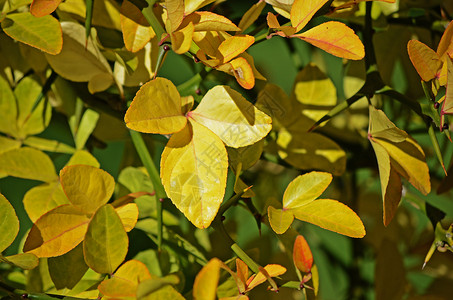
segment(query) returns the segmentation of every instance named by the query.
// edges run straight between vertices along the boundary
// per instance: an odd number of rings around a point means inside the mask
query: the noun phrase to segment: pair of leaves
[[[283,37],[298,38],[303,40],[333,55],[343,58],[355,60],[359,60],[363,58],[365,54],[363,44],[353,30],[344,24],[336,21],[331,21],[323,23],[304,32],[296,34],[305,27],[318,10],[326,4],[329,0],[315,0],[311,1],[299,0],[295,0],[291,6],[290,17],[292,26],[281,26],[278,21],[276,16],[272,13],[268,13],[267,20],[268,26],[276,32],[270,35],[278,35]]]
[[[84,257],[87,265],[97,272],[112,274],[124,259],[128,248],[128,238],[126,232],[131,230],[135,225],[138,214],[137,206],[133,203],[115,207],[107,203],[113,192],[115,183],[112,177],[106,172],[92,166],[80,165],[74,165],[63,168],[60,173],[60,180],[62,188],[70,203],[61,205],[49,211],[36,220],[25,242],[24,251],[32,253],[40,257],[51,257],[63,255],[77,246],[80,242],[84,241],[83,246]]]
[[[352,237],[359,238],[365,236],[365,230],[361,220],[349,207],[335,200],[323,199],[314,200],[320,196],[328,186],[332,179],[332,174],[321,172],[310,172],[299,176],[290,183],[285,191],[283,198],[283,208],[279,209],[269,206],[268,211],[269,222],[273,230],[279,234],[283,234],[290,226],[295,218],[314,224],[328,230]]]
[[[6,262],[14,265],[24,269],[31,269],[35,268],[38,264],[38,258],[34,254],[24,253],[5,257],[1,255],[1,251],[2,252],[13,243],[19,231],[19,221],[13,207],[7,199],[1,194],[0,195],[0,262]]]
[[[257,109],[237,92],[226,86],[217,86],[207,92],[195,110],[189,111],[193,104],[193,99],[187,98],[181,98],[176,88],[171,81],[163,78],[157,78],[141,87],[126,113],[125,118],[126,125],[133,130],[149,133],[173,134],[163,152],[161,160],[161,178],[167,194],[178,209],[183,212],[194,225],[200,228],[207,228],[214,218],[222,201],[225,190],[228,163],[227,154],[224,143],[228,146],[236,148],[252,144],[263,138],[271,130],[271,118]]]
[[[375,152],[378,162],[384,211],[383,216],[384,225],[388,225],[394,216],[401,198],[402,189],[401,176],[405,178],[417,189],[424,195],[428,194],[431,189],[429,171],[422,148],[405,132],[396,127],[387,117],[382,111],[370,106],[369,127],[368,137]]]

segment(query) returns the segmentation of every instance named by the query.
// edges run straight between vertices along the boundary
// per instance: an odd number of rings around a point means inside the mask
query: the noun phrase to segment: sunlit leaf
[[[222,142],[215,134],[205,127],[191,120],[190,124],[181,131],[172,136],[162,154],[161,165],[161,178],[167,194],[178,209],[183,212],[188,219],[196,226],[200,228],[207,228],[214,218],[222,201],[225,190],[227,170],[228,163],[226,150]]]
[[[185,14],[188,14],[193,12],[199,9],[200,8],[205,6],[215,1],[216,0],[184,0],[185,8]]]
[[[365,234],[365,229],[361,220],[354,211],[344,204],[334,200],[320,199],[292,210],[294,214],[295,218],[314,224],[325,229],[333,231],[350,237],[359,238],[363,237]]]
[[[238,26],[241,30],[243,32],[248,28],[257,20],[266,4],[264,1],[259,1],[259,2],[253,5],[252,6],[242,17],[238,25]]]
[[[119,207],[115,209],[117,214],[120,218],[124,228],[126,232],[130,231],[134,228],[138,218],[138,209],[137,204],[133,203],[129,203],[127,204]]]
[[[81,280],[83,276],[86,272],[89,269],[84,260],[83,252],[83,248],[82,244],[80,244],[70,251],[60,256],[47,258],[48,266],[50,276],[57,289],[62,289],[64,288],[73,289],[77,283]]]
[[[271,206],[268,207],[268,211],[269,225],[270,223],[272,229],[278,234],[283,234],[289,228],[292,223],[294,219],[294,215],[292,211],[277,209]]]
[[[126,126],[134,130],[149,133],[156,133],[167,134],[177,132],[181,130],[186,126],[187,120],[182,113],[182,105],[181,98],[176,88],[172,82],[164,78],[157,78],[142,86],[127,111],[125,117]]]
[[[110,66],[105,58],[101,53],[99,49],[92,39],[86,40],[85,33],[85,29],[83,26],[73,22],[62,22],[61,25],[63,32],[63,47],[61,51],[58,55],[50,55],[46,54],[46,57],[53,70],[66,79],[77,82],[91,82],[90,88],[90,92],[98,92],[106,88],[113,83],[113,76]],[[100,82],[99,78],[104,78]]]
[[[193,293],[193,300],[216,300],[216,292],[220,274],[221,261],[217,258],[213,258],[207,263],[197,275],[194,282]]]
[[[410,40],[407,45],[409,56],[415,68],[420,76],[424,81],[428,81],[435,78],[442,65],[440,58],[436,52],[421,42],[416,40]]]
[[[30,231],[25,242],[24,248],[24,252],[30,252],[39,257],[52,257],[64,254],[76,247],[84,238],[90,219],[86,214],[73,205],[67,204],[55,208],[42,216],[35,222]]]
[[[0,217],[1,215],[0,222],[0,254],[13,242],[17,235],[19,231],[19,221],[16,215],[15,211],[13,207],[7,199],[0,193]]]
[[[314,15],[328,0],[314,0],[310,1],[302,0],[295,0],[292,5],[290,13],[290,18],[292,26],[296,28],[296,32],[300,31],[311,19]]]
[[[0,154],[0,172],[6,173],[7,175],[22,178],[42,181],[45,182],[50,182],[58,179],[54,166],[50,158],[44,153],[36,149],[25,147],[13,150]]]
[[[274,264],[269,264],[264,267],[259,273],[249,278],[247,286],[248,290],[250,290],[262,283],[263,283],[271,277],[276,277],[285,273],[286,272],[286,268],[280,265]]]
[[[76,151],[73,147],[63,143],[56,140],[51,140],[34,136],[28,136],[24,141],[24,145],[25,145],[44,151],[54,152],[59,153],[63,153],[72,154]]]
[[[38,18],[34,16],[30,13],[26,12],[27,13],[18,13],[8,14],[6,18],[1,22],[1,26],[4,32],[12,38],[26,44],[39,49],[47,53],[54,55],[59,53],[62,49],[63,39],[60,24],[54,17],[49,15]]]
[[[136,52],[143,48],[155,35],[154,31],[147,21],[140,10],[133,4],[129,1],[125,0],[127,1],[123,1],[120,11],[121,13],[121,25],[125,47],[132,52]]]
[[[90,268],[99,273],[108,274],[112,274],[125,258],[128,250],[128,245],[129,243],[127,234],[119,217],[115,210],[111,205],[107,204],[102,206],[97,210],[89,224],[88,227],[83,244],[83,250],[86,263]]]
[[[78,127],[75,133],[74,141],[77,149],[81,149],[85,146],[86,142],[92,133],[96,126],[99,118],[99,113],[93,110],[89,109],[87,109],[83,114]]]
[[[36,255],[29,253],[21,253],[13,255],[4,257],[8,262],[13,264],[18,267],[25,270],[29,270],[33,269],[37,267],[39,263],[38,257]]]
[[[94,1],[92,21],[92,26],[100,26],[106,28],[113,29],[121,31],[120,18],[120,6],[117,1],[111,0],[106,0],[102,1]],[[83,23],[86,17],[86,0],[65,0],[59,5],[58,10],[71,15]]]
[[[23,199],[24,207],[31,221],[34,222],[41,216],[47,212],[61,205],[70,203],[63,191],[59,182],[51,182],[33,188],[28,191],[25,195]]]
[[[100,167],[100,164],[92,154],[85,150],[77,150],[71,157],[66,165],[67,166],[79,164],[92,166],[98,168]]]
[[[290,183],[286,189],[283,198],[283,209],[293,209],[298,208],[311,202],[320,196],[324,191],[328,187],[332,180],[332,175],[328,173],[322,172],[312,172],[299,176]]]
[[[254,87],[255,83],[255,79],[252,68],[246,59],[242,57],[238,57],[230,61],[229,63],[231,66],[233,73],[233,74],[238,82],[242,87],[246,89],[250,89]]]
[[[365,54],[363,45],[359,38],[351,28],[342,23],[334,21],[330,21],[321,24],[300,34],[296,34],[292,36],[299,38],[333,55],[343,58],[355,60],[359,60],[363,58]]]
[[[271,128],[271,118],[259,110],[249,102],[243,98],[241,94],[227,86],[217,86],[208,91],[196,109],[188,114],[192,119],[208,128],[218,136],[228,146],[235,148],[250,145],[260,140],[267,135]]]
[[[113,193],[115,183],[113,177],[108,173],[100,169],[91,166],[83,165],[75,165],[71,166],[67,166],[60,171],[60,181],[64,191],[70,202],[81,210],[88,213],[93,213],[100,207],[108,201]]]
[[[58,6],[61,2],[61,0],[33,0],[30,9],[31,14],[36,17],[42,17],[48,15],[54,11]]]
[[[176,31],[182,22],[183,21],[184,13],[184,0],[165,0],[165,7],[167,11],[167,19],[166,26],[167,32],[172,32]]]
[[[190,47],[192,43],[192,38],[194,31],[194,25],[191,21],[187,25],[180,29],[171,33],[171,38],[172,48],[174,52],[178,54],[182,54],[188,51],[189,51]]]
[[[302,272],[307,273],[311,272],[311,270],[313,263],[313,256],[309,246],[307,242],[303,236],[302,235],[298,235],[294,243],[293,250],[293,261],[296,267]]]
[[[437,52],[440,58],[441,57],[446,53],[451,54],[451,46],[452,48],[451,42],[453,35],[453,22],[450,22],[442,35],[441,39],[438,45]]]
[[[193,13],[192,13],[184,18],[183,24],[187,24],[191,21],[194,25],[194,31],[239,31],[240,29],[232,22],[227,18],[221,15],[216,14],[208,11],[198,11]]]
[[[229,61],[243,52],[253,44],[255,40],[253,36],[245,35],[236,35],[228,38],[219,45],[218,51],[222,56],[224,63]]]

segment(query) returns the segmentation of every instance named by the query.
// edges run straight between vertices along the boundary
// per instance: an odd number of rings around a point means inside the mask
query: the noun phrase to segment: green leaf
[[[13,255],[4,257],[4,258],[7,262],[25,270],[29,270],[33,269],[38,266],[39,262],[38,257],[33,254],[27,253],[21,253]],[[2,259],[1,254],[0,256],[0,262]]]
[[[0,193],[0,217],[1,215],[0,222],[0,254],[13,242],[17,235],[19,231],[19,221],[16,215],[15,211],[13,207],[7,199]]]
[[[69,204],[69,200],[64,193],[59,182],[52,182],[50,183],[46,183],[42,185],[37,186],[31,189],[24,195],[23,203],[26,211],[31,221],[35,222],[39,217],[58,206],[65,204]]]
[[[176,285],[180,283],[180,281],[179,277],[173,274],[160,278],[153,278],[145,280],[139,283],[136,295],[137,295],[137,299],[145,299],[149,296],[167,286],[174,285]]]
[[[107,204],[100,207],[93,216],[88,226],[83,245],[83,249],[85,260],[88,266],[95,271],[102,274],[112,274],[125,258],[128,250],[128,236],[118,215],[115,210],[111,205]]]
[[[12,38],[53,55],[59,54],[62,49],[63,39],[60,24],[55,18],[49,15],[39,18],[38,18],[27,12],[28,13],[20,13],[8,14],[6,18],[1,23],[3,31]]]
[[[322,172],[312,172],[299,176],[290,183],[286,189],[283,198],[283,209],[295,209],[307,204],[311,202],[320,196],[324,191],[328,187],[332,180],[332,175],[328,173]]]
[[[254,165],[260,158],[263,151],[264,144],[264,140],[260,140],[260,141],[248,146],[237,148],[227,148],[229,160],[229,164],[236,173],[239,169],[243,171],[248,169]]]
[[[225,190],[228,164],[226,150],[222,142],[215,134],[205,127],[192,120],[189,126],[172,136],[162,154],[161,165],[161,178],[167,194],[175,205],[193,224],[199,228],[207,228],[214,218],[222,201]]]
[[[60,171],[60,181],[64,191],[69,200],[73,205],[77,206],[82,210],[88,213],[93,213],[108,201],[113,193],[115,184],[113,177],[108,173],[100,169],[91,166],[83,165],[74,165],[72,166],[67,166]]]
[[[17,115],[17,109],[16,100],[14,95],[6,79],[2,76],[0,76],[0,111],[9,113],[4,113],[0,119],[0,131],[6,134],[12,135],[16,135],[17,129],[17,125],[16,121]]]
[[[174,133],[180,131],[186,126],[187,120],[182,113],[182,102],[179,93],[174,85],[170,80],[163,78],[157,78],[142,86],[127,111],[124,119],[128,128],[141,132],[167,134]]]
[[[220,268],[222,263],[218,258],[213,258],[207,263],[197,275],[194,282],[193,293],[193,300],[215,300],[217,287],[220,275]]]
[[[22,147],[22,148],[5,152],[0,155],[0,172],[6,173],[7,175],[27,179],[37,180],[45,182],[50,182],[58,179],[53,163],[45,153],[35,149],[26,147]]]
[[[350,209],[349,207],[338,201],[326,199],[320,199],[292,210],[296,219],[311,223],[323,228],[329,230],[348,236],[356,238],[362,238],[365,234],[365,229],[362,222],[355,212]]]
[[[64,288],[73,289],[76,284],[80,281],[88,269],[88,267],[85,263],[83,253],[83,248],[81,243],[79,245],[67,253],[60,256],[48,258],[48,267],[50,276],[56,288],[59,290]]]
[[[89,109],[87,109],[83,115],[78,127],[74,138],[75,144],[77,149],[81,149],[85,146],[86,142],[96,126],[99,118],[99,113],[93,110]]]
[[[243,98],[241,94],[227,86],[216,86],[207,92],[198,106],[194,111],[188,113],[187,115],[199,123],[207,127],[218,136],[228,146],[235,148],[242,147],[253,144],[265,137],[272,127],[271,123],[272,119],[268,116],[259,110],[252,104]]]

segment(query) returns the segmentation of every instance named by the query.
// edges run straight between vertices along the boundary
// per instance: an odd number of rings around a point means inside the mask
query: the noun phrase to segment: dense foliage
[[[448,250],[453,251],[452,152],[449,115],[453,114],[453,40],[453,1],[365,0],[261,0],[256,2],[211,0],[1,0],[0,61],[0,296],[7,298],[54,299],[241,299],[450,299],[453,276],[452,257]]]

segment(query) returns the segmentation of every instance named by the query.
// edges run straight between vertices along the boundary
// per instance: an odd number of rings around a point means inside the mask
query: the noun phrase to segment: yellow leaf
[[[141,262],[137,260],[129,260],[119,267],[112,278],[105,280],[99,284],[98,288],[101,293],[105,296],[112,297],[135,297],[137,289],[139,283],[151,278],[151,275],[148,270],[146,266]]]
[[[307,242],[303,236],[302,235],[298,235],[294,243],[293,250],[293,261],[295,265],[301,272],[306,273],[310,273],[313,263],[313,256],[309,246]]]
[[[113,81],[113,75],[109,64],[106,59],[101,53],[99,49],[92,39],[86,41],[85,30],[83,26],[73,22],[61,22],[63,33],[63,47],[61,51],[58,55],[52,55],[46,54],[46,57],[53,70],[66,79],[77,82],[91,82],[91,89],[99,92],[101,88],[107,88]],[[100,78],[103,78],[102,85],[97,82]]]
[[[311,223],[323,228],[329,230],[351,237],[360,238],[365,235],[365,229],[361,220],[354,211],[342,203],[335,200],[325,199],[320,199],[291,210],[297,219]]]
[[[285,273],[287,269],[280,265],[274,264],[269,264],[262,268],[259,273],[249,278],[247,288],[249,290],[253,289],[253,288],[271,278],[272,277],[276,277]]]
[[[351,28],[342,23],[334,21],[330,21],[321,24],[300,34],[296,34],[292,36],[299,38],[333,55],[343,58],[355,60],[359,60],[363,58],[365,54],[363,45],[359,38]]]
[[[67,166],[60,171],[60,181],[63,189],[70,202],[81,210],[87,213],[94,213],[98,208],[107,203],[113,193],[115,184],[113,177],[108,173],[100,169],[91,166],[83,165],[75,165],[71,166]]]
[[[232,60],[231,60],[229,64],[230,64],[232,71],[233,74],[238,82],[243,88],[247,89],[251,89],[254,87],[255,83],[255,79],[252,68],[246,59],[242,57],[238,57]]]
[[[216,300],[216,292],[220,274],[220,268],[222,263],[218,258],[213,258],[207,263],[197,275],[194,282],[193,291],[193,300]]]
[[[181,131],[172,136],[162,154],[161,165],[161,174],[162,182],[168,195],[177,208],[198,228],[207,228],[214,218],[222,201],[225,190],[228,163],[226,150],[222,142],[215,134],[205,127],[191,120],[190,124]]]
[[[90,219],[86,214],[73,205],[67,204],[55,208],[42,216],[35,222],[30,231],[25,242],[24,248],[24,252],[30,252],[39,257],[49,257],[58,256],[66,253],[76,247],[84,238]]]
[[[328,0],[313,0],[309,1],[303,0],[295,0],[291,8],[290,14],[290,18],[292,26],[296,29],[296,32],[300,31],[311,19],[314,15]]]
[[[7,175],[22,178],[42,181],[45,182],[50,182],[58,179],[53,163],[45,153],[35,149],[26,147],[21,148],[5,152],[0,154],[0,172],[6,173]]]
[[[92,154],[85,150],[77,150],[71,157],[67,163],[66,166],[74,165],[79,164],[92,166],[98,168],[100,167],[100,164]]]
[[[93,216],[88,226],[83,245],[83,249],[85,260],[88,266],[95,271],[102,274],[112,274],[125,258],[128,250],[129,243],[127,234],[119,217],[114,208],[109,204],[100,207]]]
[[[437,52],[438,56],[441,57],[446,53],[451,54],[451,50],[452,46],[451,41],[453,37],[453,22],[450,22],[444,32],[438,45]]]
[[[441,112],[441,125],[445,124],[444,118],[445,118],[444,114],[453,114],[453,64],[450,58],[451,57],[446,57],[447,67],[447,82],[446,86],[445,99],[442,105]]]
[[[185,8],[185,14],[187,15],[199,9],[200,8],[205,6],[215,1],[216,0],[184,0]]]
[[[176,31],[181,24],[183,20],[184,16],[184,0],[165,0],[165,7],[167,11],[167,15],[166,28],[169,33]]]
[[[33,188],[28,191],[25,195],[23,201],[24,207],[31,221],[34,222],[41,216],[47,212],[61,205],[70,203],[63,191],[59,182],[51,182]]]
[[[252,144],[264,138],[271,129],[271,118],[259,110],[252,104],[243,98],[241,94],[227,86],[216,86],[207,92],[198,106],[195,110],[186,114],[192,119],[208,128],[213,132],[228,146],[235,148],[242,147]]]
[[[18,254],[4,257],[8,262],[13,264],[18,267],[25,270],[29,270],[33,269],[38,266],[39,262],[38,258],[36,255],[29,253],[20,253]]]
[[[16,237],[19,231],[19,221],[13,207],[7,199],[0,193],[0,254],[8,247],[12,244]]]
[[[232,22],[227,18],[221,15],[216,14],[208,11],[198,11],[192,13],[184,18],[183,24],[187,24],[191,21],[194,25],[194,31],[239,31],[240,29]]]
[[[428,81],[436,77],[438,72],[442,65],[439,55],[430,48],[423,43],[419,41],[415,40],[410,40],[407,45],[408,53],[411,61],[420,76],[424,81]]]
[[[7,80],[2,76],[0,76],[0,111],[9,113],[3,115],[0,119],[0,131],[7,134],[11,135],[15,135],[17,131],[17,125],[16,121],[17,115],[17,106],[15,97],[11,89]]]
[[[138,218],[138,213],[139,213],[138,209],[137,204],[133,203],[129,203],[127,204],[119,207],[115,209],[123,224],[123,226],[126,232],[130,231],[134,228]]]
[[[332,175],[328,173],[322,172],[312,172],[296,177],[287,187],[283,196],[283,209],[295,209],[305,205],[311,202],[320,196],[324,191],[328,187],[332,180]]]
[[[189,51],[190,47],[192,43],[192,39],[194,31],[194,26],[192,22],[189,22],[186,26],[176,31],[172,32],[170,36],[171,38],[172,48],[174,52],[178,54],[182,54],[188,51]]]
[[[121,27],[123,35],[123,38],[126,49],[134,53],[142,49],[155,35],[154,31],[145,18],[140,10],[133,4],[129,1],[125,0],[122,4],[120,11],[121,15]]]
[[[277,209],[269,205],[268,210],[268,216],[271,227],[277,234],[283,234],[289,228],[292,223],[294,219],[294,215],[293,215],[292,211],[288,210]]]
[[[253,5],[242,17],[238,25],[238,26],[243,33],[247,28],[248,28],[257,20],[266,4],[264,1],[259,1],[259,2]]]
[[[224,63],[229,61],[243,52],[253,44],[255,40],[253,36],[245,35],[236,35],[227,38],[222,42],[218,48],[218,52],[219,52],[222,58]]]
[[[124,119],[127,127],[134,130],[149,133],[153,133],[168,134],[180,131],[186,126],[187,120],[181,111],[182,103],[179,93],[174,85],[170,80],[163,78],[156,78],[141,87],[127,111]]]
[[[294,0],[265,0],[265,2],[273,6],[274,10],[284,17],[288,19],[290,19],[290,11],[292,7]]]
[[[21,141],[17,140],[2,136],[0,136],[0,154],[4,152],[7,152],[11,150],[17,149],[21,147]]]

